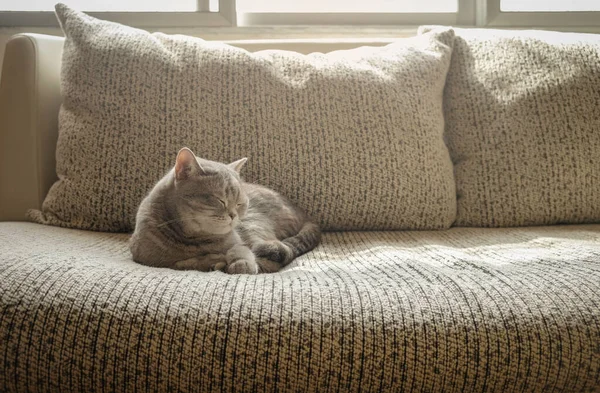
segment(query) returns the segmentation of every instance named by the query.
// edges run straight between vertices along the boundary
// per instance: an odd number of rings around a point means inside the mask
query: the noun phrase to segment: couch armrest
[[[57,135],[57,117],[61,101],[60,90],[60,68],[64,38],[37,34],[20,34],[11,38],[6,46],[0,82],[0,221],[15,220],[24,220],[27,209],[40,207],[47,192],[56,179],[55,166],[55,151]]]

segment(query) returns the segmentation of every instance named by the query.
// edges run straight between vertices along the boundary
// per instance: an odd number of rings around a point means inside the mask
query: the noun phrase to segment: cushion
[[[458,201],[456,226],[512,226],[600,222],[600,49],[600,35],[529,31],[515,31],[457,29],[454,49],[444,97],[448,147],[455,165]]]
[[[233,275],[153,268],[131,262],[125,234],[112,234],[51,227],[29,223],[0,223],[0,370],[0,391],[118,392],[218,391],[321,392],[402,392],[593,392],[600,386],[600,225],[513,228],[453,228],[447,231],[337,232],[324,234],[322,245],[296,260],[280,273],[259,275]]]
[[[419,37],[399,40],[385,47],[366,47],[323,54],[304,55],[283,51],[250,52],[232,46],[179,35],[155,34],[93,18],[58,4],[56,11],[66,36],[62,68],[63,104],[60,111],[57,156],[58,181],[53,185],[41,209],[30,214],[36,222],[103,231],[128,231],[133,228],[136,207],[152,186],[173,164],[177,150],[186,145],[203,158],[227,162],[244,157],[250,158],[243,173],[247,181],[257,182],[279,191],[308,212],[326,229],[436,229],[449,227],[455,218],[456,200],[451,160],[443,141],[442,92],[451,54],[452,29],[444,29]]]

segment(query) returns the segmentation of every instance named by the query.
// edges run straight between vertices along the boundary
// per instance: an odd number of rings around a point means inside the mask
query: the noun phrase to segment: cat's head
[[[241,187],[240,170],[248,159],[244,158],[230,164],[226,164],[197,158],[189,148],[182,148],[176,158],[175,166],[172,172],[173,180],[172,209],[177,217],[184,235],[192,237],[207,234],[223,235],[229,233],[240,223],[240,219],[245,216],[248,206],[248,198]]]

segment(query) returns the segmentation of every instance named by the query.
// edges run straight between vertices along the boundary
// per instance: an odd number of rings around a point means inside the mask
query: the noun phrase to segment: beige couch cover
[[[30,35],[15,38],[7,48],[0,91],[0,222],[0,263],[0,391],[17,392],[314,391],[536,392],[600,392],[600,225],[561,226],[502,229],[455,228],[438,232],[368,232],[326,233],[319,249],[296,260],[281,273],[255,276],[229,276],[222,273],[182,272],[141,266],[131,261],[126,244],[128,235],[72,230],[19,222],[28,208],[38,208],[54,178],[52,160],[56,135],[55,118],[60,99],[57,80],[60,61],[60,39]],[[331,44],[294,43],[307,51],[335,49]],[[289,49],[286,43],[253,42],[250,47],[278,46]]]

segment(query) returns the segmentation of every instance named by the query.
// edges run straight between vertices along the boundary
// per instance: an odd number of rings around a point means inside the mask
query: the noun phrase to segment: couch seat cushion
[[[211,391],[388,391],[470,392],[547,391],[567,392],[596,391],[600,385],[600,225],[491,229],[454,228],[443,232],[366,232],[326,233],[322,245],[277,274],[250,276],[150,268],[131,262],[127,247],[128,235],[90,232],[24,223],[0,223],[0,390],[17,391]]]

